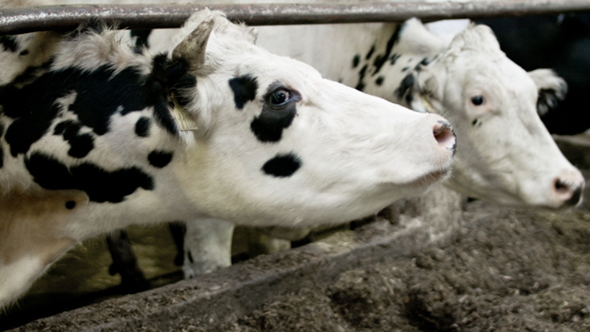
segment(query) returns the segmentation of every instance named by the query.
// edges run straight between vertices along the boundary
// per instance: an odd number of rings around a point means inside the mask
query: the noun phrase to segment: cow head
[[[548,91],[557,96],[563,95],[566,87],[564,82],[550,71],[537,71],[529,74],[505,56],[491,30],[484,25],[472,25],[455,36],[450,45],[429,63],[421,66],[415,71],[409,94],[412,107],[416,110],[425,110],[445,116],[454,125],[459,138],[453,176],[448,183],[450,187],[471,196],[512,205],[534,205],[552,207],[570,206],[580,203],[584,180],[580,172],[565,159],[541,121],[537,113],[537,106],[547,107],[545,95]],[[417,20],[405,27],[423,29]]]
[[[199,208],[212,216],[258,224],[272,224],[279,218],[290,225],[299,223],[340,222],[369,214],[399,198],[420,194],[433,183],[447,174],[454,149],[455,140],[450,126],[438,115],[420,114],[323,78],[316,70],[300,62],[271,54],[253,43],[255,37],[251,29],[230,23],[222,14],[203,12],[192,17],[180,35],[183,39],[174,50],[173,58],[187,60],[198,84],[178,91],[177,102],[196,130],[183,132],[183,137],[194,142],[191,157],[202,159],[180,184],[199,183],[198,192],[191,194]]]

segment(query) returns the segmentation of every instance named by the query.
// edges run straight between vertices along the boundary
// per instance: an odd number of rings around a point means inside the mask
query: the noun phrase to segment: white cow
[[[439,115],[420,114],[325,79],[308,65],[272,54],[254,44],[251,29],[230,23],[221,13],[204,11],[193,16],[179,34],[172,56],[136,53],[132,45],[118,41],[116,32],[100,27],[87,27],[62,37],[46,63],[29,68],[0,88],[0,188],[3,213],[0,228],[0,306],[4,306],[26,290],[50,263],[78,241],[133,224],[214,217],[249,225],[308,226],[339,223],[370,214],[400,198],[418,195],[449,173],[455,142],[450,125]],[[20,211],[29,207],[10,203],[24,199],[34,202],[30,211]],[[50,221],[53,227],[23,227],[24,219],[29,225]],[[50,232],[46,242],[30,243]],[[55,191],[63,192],[58,198],[46,198]],[[62,209],[51,212],[61,201]]]
[[[259,27],[257,44],[279,54],[287,55],[312,65],[326,77],[421,112],[439,113],[451,121],[458,137],[458,151],[455,158],[453,175],[445,185],[469,196],[509,205],[521,205],[557,208],[580,203],[584,180],[581,173],[566,160],[543,125],[536,111],[539,103],[543,103],[545,99],[537,100],[540,90],[562,99],[567,89],[565,82],[550,70],[542,69],[527,73],[504,55],[490,29],[482,25],[473,25],[450,38],[436,35],[426,29],[419,20],[413,19],[401,24],[359,24]],[[186,252],[184,270],[188,277],[230,264],[231,223],[211,219],[208,223],[187,222]],[[166,44],[166,31],[158,30],[150,35],[149,44],[153,49]],[[217,244],[218,249],[212,249],[212,244]]]

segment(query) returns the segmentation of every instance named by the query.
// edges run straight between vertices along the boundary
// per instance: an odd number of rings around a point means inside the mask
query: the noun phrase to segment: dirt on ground
[[[470,204],[461,230],[444,242],[408,257],[387,260],[383,263],[344,272],[328,287],[304,288],[294,293],[273,298],[256,311],[245,316],[228,318],[213,330],[227,332],[285,331],[332,331],[336,332],[355,331],[548,331],[553,332],[590,331],[590,215],[581,211],[554,212],[498,208],[498,206],[476,202]],[[205,331],[197,326],[186,326],[183,331]]]

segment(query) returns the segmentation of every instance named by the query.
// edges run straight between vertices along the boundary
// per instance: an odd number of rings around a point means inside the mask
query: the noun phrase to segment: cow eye
[[[291,96],[289,92],[283,89],[281,89],[274,91],[270,96],[270,102],[271,104],[276,106],[280,106],[284,105],[290,101]]]
[[[484,96],[478,95],[476,96],[471,97],[471,101],[473,105],[478,106],[480,106],[484,104],[485,100]]]

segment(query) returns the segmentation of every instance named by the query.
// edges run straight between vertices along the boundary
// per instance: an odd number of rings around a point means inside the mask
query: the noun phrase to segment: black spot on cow
[[[115,203],[123,201],[125,197],[133,193],[140,188],[147,190],[154,190],[154,185],[152,177],[145,173],[140,169],[136,167],[123,168],[112,171],[107,171],[92,163],[84,163],[69,168],[55,159],[44,154],[37,152],[25,159],[25,164],[29,172],[33,177],[35,182],[45,189],[54,190],[61,190],[74,189],[83,191],[88,194],[90,201],[99,202],[110,202]]]
[[[19,46],[17,40],[15,36],[9,36],[3,35],[5,36],[0,36],[0,44],[6,52],[7,51],[11,52],[15,52],[17,51]]]
[[[358,67],[358,66],[360,62],[360,54],[358,54],[354,56],[352,63],[352,68],[354,68]]]
[[[252,131],[260,142],[276,142],[281,139],[283,130],[290,126],[296,114],[296,103],[301,100],[300,94],[293,90],[289,90],[283,86],[279,81],[271,84],[263,98],[264,102],[262,112],[252,121],[250,126]],[[274,105],[271,101],[273,93],[280,90],[288,91],[289,95],[288,101],[281,105]]]
[[[405,100],[409,105],[413,100],[413,96],[412,91],[414,87],[415,83],[415,79],[414,75],[410,74],[407,74],[401,82],[399,87],[396,89],[394,93],[399,100],[404,99],[404,95],[405,96]]]
[[[362,92],[366,85],[364,82],[365,75],[368,68],[368,65],[364,65],[360,71],[359,72],[359,80],[355,88],[356,89]]]
[[[425,66],[429,65],[430,62],[428,58],[426,57],[422,59],[420,63],[420,65]]]
[[[472,125],[474,126],[478,123],[478,119],[476,118],[472,121]]]
[[[302,162],[298,157],[291,153],[286,154],[278,154],[273,158],[269,160],[263,165],[262,169],[265,174],[271,175],[277,177],[288,177],[295,173],[301,166]]]
[[[402,72],[405,72],[411,68],[409,67],[403,67],[402,70]]]
[[[247,102],[254,100],[256,96],[258,87],[257,80],[253,77],[249,75],[242,75],[244,76],[235,77],[229,80],[229,84],[234,94],[234,100],[236,107],[241,110]]]
[[[381,86],[383,84],[384,80],[384,76],[379,76],[375,81],[376,85]]]
[[[175,121],[169,109],[171,94],[174,94],[177,101],[183,106],[190,102],[190,97],[185,97],[186,93],[183,89],[196,86],[196,78],[188,73],[189,65],[184,59],[177,59],[169,61],[166,54],[160,54],[154,57],[152,71],[148,77],[145,86],[148,91],[148,96],[147,103],[154,106],[154,116],[157,122],[172,135],[178,135],[178,129]]]
[[[80,135],[73,136],[69,141],[71,147],[68,151],[68,155],[75,158],[83,158],[88,155],[88,154],[94,147],[94,138],[89,134],[84,134]]]
[[[365,59],[367,60],[371,58],[375,50],[375,44],[373,44],[370,49],[368,53],[366,54]]]
[[[135,46],[134,51],[139,54],[141,54],[143,49],[149,47],[148,38],[152,31],[151,29],[144,29],[142,30],[131,30],[130,34],[131,36],[136,38],[135,41]]]
[[[387,43],[386,48],[384,53],[378,55],[375,59],[373,64],[375,68],[372,75],[376,75],[380,71],[382,67],[389,58],[391,54],[392,50],[394,46],[397,42],[404,25],[403,24],[398,26],[390,38]]]
[[[135,126],[135,132],[137,136],[142,137],[148,137],[149,135],[151,123],[151,119],[146,117],[140,117],[136,123]]]
[[[59,123],[54,129],[54,135],[63,135],[64,140],[65,140],[70,144],[70,148],[67,154],[75,158],[82,158],[86,156],[94,147],[94,139],[89,133],[83,134],[79,134],[80,128],[81,130],[81,125],[72,120],[68,120]]]
[[[151,165],[158,168],[162,168],[168,165],[171,161],[173,157],[173,153],[171,152],[159,151],[152,151],[148,156],[148,160]]]
[[[390,63],[393,66],[401,56],[400,54],[394,53],[391,58]]]

